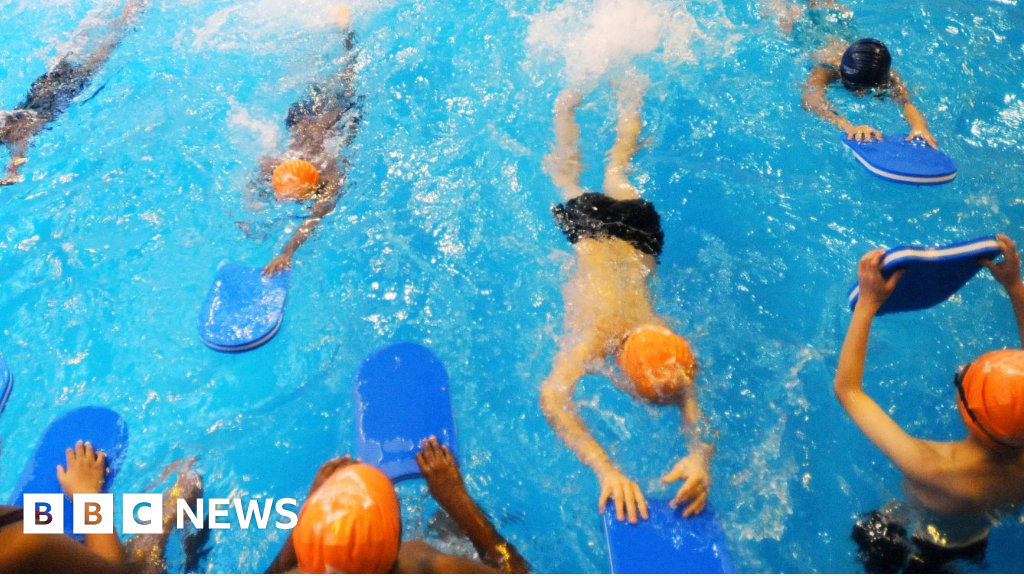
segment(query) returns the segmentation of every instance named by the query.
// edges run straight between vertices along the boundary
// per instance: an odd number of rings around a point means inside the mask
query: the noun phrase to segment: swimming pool
[[[425,342],[447,363],[468,489],[538,571],[607,571],[595,479],[555,437],[537,407],[537,387],[548,370],[561,324],[561,292],[572,255],[548,213],[558,194],[540,167],[551,141],[551,104],[568,75],[584,79],[631,58],[652,80],[645,111],[650,145],[638,155],[636,181],[661,212],[668,241],[654,289],[659,310],[690,338],[702,362],[701,401],[719,437],[713,493],[739,571],[856,571],[850,533],[853,516],[899,495],[899,476],[843,414],[831,391],[855,260],[871,246],[951,241],[1001,231],[1021,239],[1024,208],[1018,189],[1024,170],[1024,13],[1016,3],[943,0],[899,7],[873,0],[851,2],[860,29],[886,40],[941,145],[961,163],[957,180],[939,188],[902,187],[872,178],[843,151],[833,130],[800,109],[797,90],[807,70],[798,47],[777,32],[758,5],[748,2],[605,0],[586,2],[362,2],[354,4],[363,62],[359,74],[365,122],[350,152],[352,169],[346,197],[297,257],[284,327],[269,345],[241,356],[212,353],[196,338],[196,313],[220,262],[266,263],[296,221],[288,211],[251,213],[240,194],[262,154],[284,147],[283,113],[308,82],[329,70],[334,34],[318,16],[328,2],[155,2],[91,86],[103,88],[88,103],[75,105],[35,142],[24,183],[0,191],[0,348],[15,374],[16,389],[1,419],[0,494],[9,494],[42,426],[70,407],[102,403],[123,413],[132,432],[128,460],[113,489],[140,492],[172,459],[198,453],[209,496],[301,497],[321,461],[353,449],[352,381],[360,361],[375,348],[398,339]],[[939,440],[963,436],[950,382],[955,367],[983,351],[1015,343],[1013,321],[999,286],[983,274],[950,302],[928,311],[878,321],[865,381],[908,432]],[[577,395],[592,430],[649,494],[657,494],[656,480],[683,451],[677,413],[637,405],[599,379],[588,379]],[[75,0],[47,4],[15,0],[0,7],[5,24],[0,51],[0,108],[14,105],[95,5]],[[281,544],[281,533],[233,530],[217,533],[202,569],[212,572],[264,570]],[[601,156],[612,140],[612,93],[603,82],[580,110],[587,186],[599,185]],[[992,572],[1018,571],[1022,531],[1015,525],[994,531],[988,558]],[[903,130],[897,108],[883,101],[843,103],[884,117],[882,130]],[[422,529],[422,489],[405,486],[408,534]],[[265,238],[244,236],[236,221],[271,221]],[[665,40],[654,48],[634,40],[654,34]]]

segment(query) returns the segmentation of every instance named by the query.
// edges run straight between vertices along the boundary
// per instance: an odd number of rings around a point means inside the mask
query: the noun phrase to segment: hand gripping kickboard
[[[861,142],[848,138],[844,135],[841,140],[853,153],[856,158],[866,169],[880,178],[901,183],[924,185],[935,185],[950,182],[957,176],[957,164],[944,152],[932,148],[922,140],[918,139],[907,142],[904,136],[884,136],[881,141]]]
[[[930,248],[914,246],[904,246],[887,250],[883,258],[881,270],[883,277],[887,279],[901,267],[906,270],[892,294],[880,308],[878,315],[890,313],[925,309],[946,301],[970,280],[982,268],[977,259],[993,259],[1001,254],[1000,244],[993,235],[968,241]],[[859,286],[855,283],[848,295],[851,310],[855,309],[859,296]]]
[[[73,448],[78,440],[89,441],[96,450],[106,453],[106,464],[109,470],[102,490],[106,492],[121,467],[128,446],[128,431],[123,419],[116,413],[104,407],[88,406],[70,411],[53,421],[45,430],[14,491],[11,505],[23,506],[24,494],[40,493],[59,494],[63,492],[56,475],[57,465],[66,466],[66,448]],[[65,496],[64,509],[64,534],[72,535],[73,515],[72,501]]]
[[[13,386],[13,376],[7,364],[1,355],[0,357],[0,413],[2,413],[10,396]]]
[[[615,507],[610,504],[604,514],[604,525],[612,572],[618,574],[658,574],[691,573],[728,574],[734,572],[727,549],[724,532],[712,507],[708,505],[700,514],[687,518],[682,517],[683,506],[676,509],[670,508],[668,499],[652,499],[648,501],[649,521],[640,519],[636,525],[616,519]]]
[[[282,324],[290,276],[288,271],[269,277],[263,277],[261,268],[254,268],[228,263],[219,269],[200,312],[198,323],[199,336],[206,345],[215,350],[226,352],[242,352],[256,348],[273,338]]]
[[[440,443],[448,446],[458,461],[457,441],[449,394],[449,377],[440,359],[424,346],[413,343],[398,343],[383,347],[372,353],[361,365],[355,381],[355,395],[357,415],[357,455],[362,462],[378,467],[394,482],[421,476],[414,456],[420,451],[421,442],[434,435]]]

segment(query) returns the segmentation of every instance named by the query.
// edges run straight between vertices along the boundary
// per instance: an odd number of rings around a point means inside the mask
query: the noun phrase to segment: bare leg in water
[[[641,111],[645,89],[643,83],[636,81],[625,81],[616,84],[617,92],[617,110],[618,116],[615,142],[608,152],[605,170],[603,189],[604,194],[617,200],[640,199],[640,193],[630,182],[628,177],[632,171],[632,161],[641,144],[640,135],[642,130]]]
[[[49,72],[34,83],[26,100],[31,100],[35,89],[43,92],[61,89],[54,87],[51,74],[62,67],[70,65],[74,68],[74,76],[81,80],[81,86],[69,92],[64,90],[61,97],[70,100],[76,98],[132,28],[134,18],[145,6],[144,0],[129,0],[119,16],[109,24],[107,33],[98,41],[98,46],[82,58],[63,56]],[[42,109],[26,108],[20,107],[6,114],[6,118],[0,118],[0,144],[7,144],[11,157],[6,169],[6,174],[0,181],[0,186],[18,183],[23,179],[18,169],[27,162],[27,149],[32,138],[62,113],[65,106],[55,109],[48,107]]]
[[[565,89],[557,98],[554,107],[554,125],[556,141],[551,153],[545,158],[544,167],[555,185],[562,189],[564,199],[568,200],[581,195],[584,191],[579,182],[582,166],[579,145],[580,130],[575,118],[575,112],[582,99],[582,95],[577,89]]]
[[[163,493],[163,528],[161,534],[148,534],[135,536],[126,543],[128,564],[135,573],[163,574],[167,572],[166,555],[166,548],[171,532],[175,528],[177,504],[177,499],[184,499],[194,511],[197,499],[201,498],[203,493],[202,479],[193,469],[194,459],[190,459],[178,467],[176,483]]]
[[[603,187],[604,194],[618,200],[636,199],[640,197],[639,191],[630,183],[628,177],[632,169],[632,160],[641,145],[640,135],[642,130],[641,111],[645,89],[644,81],[629,80],[616,83],[618,104],[617,108],[618,116],[615,141],[608,152]],[[581,153],[579,147],[580,130],[575,115],[576,109],[582,101],[582,94],[574,88],[565,89],[557,98],[554,107],[554,122],[556,141],[551,153],[545,159],[545,169],[557,187],[562,188],[564,200],[576,197],[585,191],[580,184],[580,175],[582,171]]]

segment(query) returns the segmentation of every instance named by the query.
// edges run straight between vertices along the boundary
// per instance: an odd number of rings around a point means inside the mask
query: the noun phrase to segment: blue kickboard
[[[202,341],[212,349],[224,352],[240,352],[254,349],[269,341],[276,334],[282,323],[290,276],[288,271],[269,277],[262,276],[262,268],[253,268],[231,263],[220,267],[201,309],[198,322],[199,335]]]
[[[712,507],[708,505],[700,514],[684,519],[682,513],[684,506],[674,509],[670,508],[668,499],[652,499],[648,501],[649,521],[640,520],[636,525],[615,519],[615,506],[610,502],[604,514],[605,531],[612,572],[618,574],[654,574],[691,573],[728,574],[733,573],[733,567],[728,551],[724,532]]]
[[[421,442],[435,435],[441,444],[448,446],[458,461],[457,440],[449,393],[449,378],[443,364],[432,351],[417,343],[398,343],[383,347],[374,352],[363,362],[356,377],[355,388],[357,434],[356,449],[360,461],[380,468],[393,482],[421,476],[414,456],[419,452]]]
[[[858,142],[843,135],[841,140],[853,153],[856,158],[868,171],[881,178],[895,182],[922,185],[935,185],[950,182],[956,177],[957,167],[956,162],[943,152],[932,148],[924,140],[917,139],[907,142],[905,136],[883,135],[882,141]]]
[[[926,309],[946,301],[968,282],[982,267],[978,259],[993,259],[1001,255],[1000,244],[993,235],[937,247],[903,246],[887,250],[882,261],[882,276],[887,279],[901,267],[906,270],[893,292],[877,313],[882,314]],[[859,286],[855,283],[848,296],[851,311],[855,309],[859,295]]]
[[[5,360],[0,355],[0,413],[2,413],[13,389],[13,376]]]
[[[125,421],[115,412],[104,407],[88,406],[70,411],[55,420],[46,428],[13,493],[11,505],[22,506],[25,493],[44,493],[57,494],[63,492],[56,475],[57,465],[66,466],[66,448],[73,448],[78,440],[89,441],[96,450],[106,453],[106,463],[109,470],[102,490],[106,493],[122,465],[128,444],[128,433]],[[65,495],[64,512],[64,533],[71,535],[73,524],[72,502]]]

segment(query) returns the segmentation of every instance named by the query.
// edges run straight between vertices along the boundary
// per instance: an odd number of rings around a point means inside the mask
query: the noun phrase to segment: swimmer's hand
[[[711,480],[703,457],[696,454],[690,454],[677,462],[669,473],[662,477],[661,481],[665,483],[671,483],[676,481],[685,480],[682,486],[670,503],[670,507],[675,508],[689,502],[682,515],[687,518],[700,513],[706,507]]]
[[[291,261],[292,259],[290,255],[282,254],[273,259],[263,270],[262,275],[270,277],[282,273],[287,270],[290,270],[292,265]]]
[[[858,276],[859,292],[857,310],[863,306],[872,313],[876,312],[892,293],[903,274],[905,270],[898,270],[888,280],[884,279],[881,273],[882,261],[885,251],[878,249],[868,252],[860,261],[858,267]]]
[[[858,142],[872,142],[872,137],[876,138],[878,142],[882,141],[882,133],[868,125],[862,125],[856,126],[850,125],[846,129],[847,139],[855,140]]]
[[[937,141],[931,133],[927,125],[922,126],[913,126],[909,134],[906,139],[907,142],[917,139],[923,139],[928,145],[934,149],[938,149]]]
[[[1017,285],[1022,283],[1021,270],[1021,258],[1015,244],[1009,237],[1004,234],[997,234],[997,239],[1000,243],[1003,255],[1003,260],[997,264],[990,260],[980,260],[980,263],[989,269],[995,279],[1008,290]]]
[[[599,511],[604,514],[609,497],[614,500],[616,511],[616,516],[619,521],[627,520],[632,524],[636,524],[638,520],[638,510],[641,518],[648,520],[648,510],[645,498],[637,483],[631,480],[620,471],[614,468],[600,476],[601,493],[599,500]]]
[[[66,450],[67,467],[58,465],[56,471],[58,480],[66,496],[71,499],[77,494],[101,494],[107,471],[105,453],[94,451],[91,443],[79,440],[74,447]]]
[[[426,480],[429,492],[440,505],[447,510],[451,510],[458,506],[464,505],[468,496],[461,473],[449,448],[440,444],[436,437],[432,436],[421,443],[421,451],[416,454],[416,461],[421,472]]]

